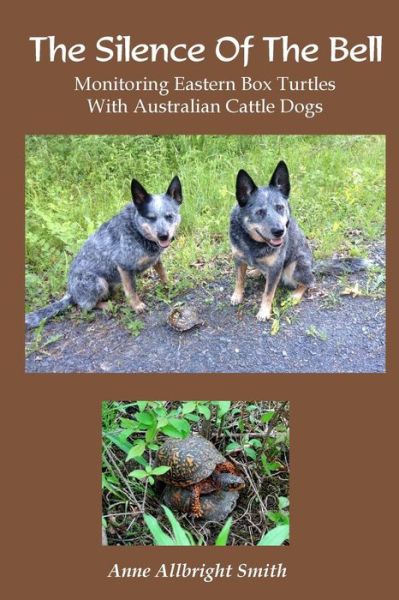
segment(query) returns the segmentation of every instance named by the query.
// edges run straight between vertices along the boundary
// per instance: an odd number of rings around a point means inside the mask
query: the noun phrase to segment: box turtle
[[[170,312],[167,317],[167,322],[171,327],[177,331],[182,332],[187,331],[195,327],[203,324],[203,322],[200,318],[196,308],[192,306],[184,305],[174,307]]]
[[[245,487],[244,481],[237,469],[232,463],[226,460],[210,441],[199,435],[192,435],[184,439],[168,439],[157,452],[156,464],[170,467],[169,471],[159,476],[160,480],[175,488],[184,488],[188,491],[178,499],[176,495],[175,507],[179,510],[180,506],[184,506],[183,512],[187,512],[197,517],[203,516],[201,496],[220,490],[225,491],[238,491]],[[188,498],[192,499],[187,505]]]
[[[220,489],[208,494],[201,495],[199,500],[200,504],[200,508],[202,519],[208,521],[223,522],[234,509],[236,505],[239,495],[239,491],[227,490]],[[173,486],[166,486],[162,496],[162,503],[176,511],[184,513],[191,513],[192,492],[191,488],[185,488]]]

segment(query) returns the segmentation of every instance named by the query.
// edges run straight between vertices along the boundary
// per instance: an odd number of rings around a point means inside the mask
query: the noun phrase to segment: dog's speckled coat
[[[288,199],[290,190],[289,172],[285,163],[281,160],[275,169],[268,186],[258,188],[249,175],[241,169],[237,175],[236,192],[237,204],[232,211],[230,225],[230,237],[237,274],[235,289],[230,301],[235,306],[243,301],[246,270],[248,265],[261,272],[266,280],[265,288],[257,318],[262,321],[271,318],[272,304],[276,289],[280,281],[295,291],[293,295],[299,300],[313,281],[311,251],[305,236],[292,216]]]
[[[68,292],[61,300],[35,312],[26,315],[25,323],[28,328],[37,327],[43,320],[47,320],[66,309],[71,304],[75,304],[85,310],[91,310],[107,298],[115,285],[122,284],[129,303],[136,312],[141,312],[146,308],[136,293],[135,282],[135,275],[153,266],[162,281],[166,284],[166,274],[161,262],[161,256],[172,240],[180,221],[179,207],[182,201],[182,190],[179,178],[175,177],[170,184],[166,193],[161,195],[149,195],[137,180],[132,179],[131,187],[133,202],[127,205],[122,211],[100,227],[84,244],[72,262],[68,277]]]

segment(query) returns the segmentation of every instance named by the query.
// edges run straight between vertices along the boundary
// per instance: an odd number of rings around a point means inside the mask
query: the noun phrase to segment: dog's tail
[[[316,261],[313,270],[316,275],[322,276],[331,275],[336,276],[356,273],[368,270],[372,263],[366,259],[346,257],[344,258],[335,258],[324,260]]]
[[[66,310],[68,306],[72,304],[72,296],[67,292],[62,299],[34,312],[29,313],[25,315],[25,326],[29,329],[35,328],[39,326],[42,321],[46,321],[58,314]]]

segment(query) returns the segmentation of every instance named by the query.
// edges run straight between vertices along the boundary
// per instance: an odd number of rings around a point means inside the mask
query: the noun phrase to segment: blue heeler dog
[[[25,323],[28,328],[37,327],[43,320],[47,320],[65,310],[69,305],[74,304],[85,310],[101,307],[115,285],[122,284],[125,293],[130,305],[136,313],[141,313],[146,308],[136,292],[136,275],[153,266],[163,283],[167,282],[166,273],[161,261],[162,252],[170,245],[180,221],[179,207],[183,200],[180,180],[176,175],[171,182],[165,194],[150,195],[137,180],[133,179],[131,183],[132,201],[122,211],[100,227],[85,243],[74,259],[69,270],[67,293],[61,300],[35,312],[26,315]]]
[[[293,297],[299,302],[306,290],[313,282],[311,250],[305,236],[292,216],[288,200],[290,191],[289,173],[285,163],[281,160],[275,169],[268,186],[258,188],[249,175],[243,169],[238,172],[236,184],[236,196],[238,204],[231,213],[230,236],[237,274],[235,289],[230,301],[234,305],[240,304],[243,300],[246,271],[248,265],[264,275],[266,282],[260,308],[257,314],[257,320],[264,321],[270,319],[272,312],[272,304],[277,287],[280,281],[293,290]]]
[[[231,212],[230,236],[237,273],[236,284],[231,300],[232,305],[240,304],[243,300],[246,271],[248,265],[253,268],[251,275],[263,274],[266,282],[260,308],[257,315],[258,320],[263,321],[270,319],[272,312],[272,304],[277,286],[281,282],[293,291],[293,298],[299,302],[306,290],[314,281],[313,272],[319,275],[336,275],[356,273],[368,269],[370,265],[369,261],[362,258],[352,257],[332,258],[318,261],[313,265],[311,250],[305,236],[292,216],[289,203],[290,183],[288,168],[284,162],[280,160],[271,178],[268,186],[258,188],[249,175],[243,169],[238,172],[236,184],[236,196],[238,204]]]

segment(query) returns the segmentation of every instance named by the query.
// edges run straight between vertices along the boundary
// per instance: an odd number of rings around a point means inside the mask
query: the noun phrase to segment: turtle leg
[[[223,463],[217,465],[215,470],[220,473],[226,473],[237,474],[237,470],[235,466],[231,463],[227,461]]]
[[[198,485],[194,485],[193,487],[191,508],[191,512],[194,517],[201,517],[203,513],[201,508],[200,497],[200,486]]]

